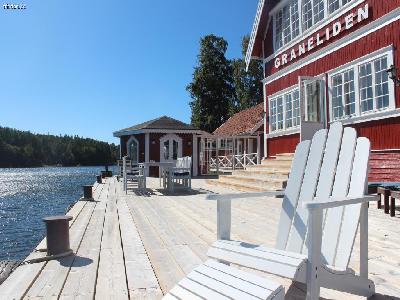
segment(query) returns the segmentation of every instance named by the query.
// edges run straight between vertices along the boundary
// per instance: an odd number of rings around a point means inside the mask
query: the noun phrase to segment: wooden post
[[[235,142],[236,144],[236,138],[233,138],[233,147],[232,151],[233,155],[232,158],[233,165],[232,167],[234,171],[235,169],[236,161],[235,154],[236,156],[235,150],[236,152],[236,147]]]
[[[400,199],[400,192],[398,191],[391,191],[391,198],[390,209],[390,213],[391,217],[395,217],[395,201],[396,199]]]
[[[321,263],[321,255],[322,233],[322,225],[323,213],[321,209],[316,209],[314,210],[310,210],[309,223],[309,229],[307,234],[308,252],[307,280],[307,289],[306,300],[318,300],[320,295],[319,270]]]
[[[367,279],[368,277],[368,203],[364,203],[361,205],[360,224],[360,276]]]
[[[151,134],[147,133],[145,135],[145,162],[148,163],[150,159],[149,155],[150,145],[150,135]],[[149,167],[146,167],[144,176],[149,176]]]
[[[217,239],[220,240],[230,240],[231,222],[231,200],[229,199],[222,199],[217,201]]]
[[[260,135],[258,132],[257,137],[257,165],[261,164],[261,153],[260,149],[261,151],[260,139]]]
[[[197,176],[198,174],[198,139],[197,135],[194,134],[193,136],[192,147],[192,154],[193,159],[192,164],[193,172],[193,176]]]
[[[220,139],[216,138],[216,169],[218,176],[219,174],[219,140]]]

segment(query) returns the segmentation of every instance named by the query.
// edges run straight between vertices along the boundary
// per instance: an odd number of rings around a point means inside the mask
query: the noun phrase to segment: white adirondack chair
[[[178,158],[176,162],[176,166],[172,168],[169,170],[170,174],[169,173],[170,178],[171,190],[173,191],[175,187],[175,183],[180,183],[183,187],[184,188],[191,188],[191,157],[187,156],[187,157]]]
[[[368,201],[378,201],[377,196],[365,196],[370,148],[369,140],[365,138],[357,138],[354,128],[343,128],[341,123],[334,123],[329,130],[320,130],[314,136],[312,141],[303,141],[297,146],[282,204],[282,208],[275,248],[271,248],[230,240],[231,216],[231,200],[240,196],[215,195],[208,199],[217,199],[218,221],[217,227],[218,239],[207,252],[210,258],[274,274],[307,284],[307,299],[318,299],[321,287],[342,291],[368,297],[374,294],[375,290],[374,284],[368,277]],[[358,228],[360,228],[360,274],[356,275],[348,266]],[[247,194],[251,197],[258,194]]]
[[[145,169],[143,165],[139,164],[135,166],[131,165],[131,166],[128,165],[126,157],[123,157],[123,189],[127,194],[128,186],[128,181],[135,182],[137,182],[138,188],[139,189],[146,189],[146,182]]]

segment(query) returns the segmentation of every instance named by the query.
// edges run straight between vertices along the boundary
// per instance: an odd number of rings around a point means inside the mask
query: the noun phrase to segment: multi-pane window
[[[275,51],[289,43],[303,32],[311,28],[322,20],[328,17],[353,0],[289,0],[288,4],[276,12],[274,16],[275,49]]]
[[[325,14],[325,5],[324,0],[313,0],[313,8],[314,24],[317,23],[324,18]]]
[[[277,96],[270,100],[270,115],[269,119],[270,129],[271,132],[289,129],[300,125],[300,104],[299,93],[298,88],[282,95]]]
[[[339,9],[340,4],[340,0],[328,0],[328,12],[331,13],[332,13],[338,9]]]
[[[373,110],[373,85],[372,80],[373,82],[372,73],[372,67],[371,63],[366,63],[368,64],[361,65],[359,68],[359,88],[361,108],[361,112],[367,112]]]
[[[275,15],[275,48],[277,49],[288,43],[300,34],[300,25],[298,4],[298,0],[290,0],[289,4],[280,9]]]
[[[276,131],[277,126],[276,125],[277,116],[276,107],[277,99],[274,99],[270,100],[270,114],[269,118],[270,130],[272,131]]]
[[[388,79],[389,81],[387,70],[388,69],[386,56],[384,57],[379,59],[374,62],[375,80],[375,91],[376,103],[377,109],[383,109],[389,106],[389,84]]]
[[[325,15],[325,1],[327,0],[304,0],[303,5],[303,29],[306,30],[310,28],[315,24],[324,19]]]
[[[391,98],[390,87],[391,89],[389,78],[387,71],[389,63],[388,62],[389,56],[385,55],[367,62],[364,62],[340,73],[335,74],[331,78],[331,114],[333,120],[351,116],[364,114],[380,110],[388,109],[394,100],[393,95]]]
[[[333,119],[337,119],[341,118],[345,116],[350,116],[355,114],[355,93],[354,70],[352,69],[336,75],[332,77],[332,107]]]
[[[387,58],[386,56],[375,60],[376,61],[365,63],[359,67],[360,71],[360,96],[362,105],[361,106],[361,112],[366,112],[374,110],[379,110],[387,108],[389,105],[389,79],[387,71],[388,67]]]
[[[284,127],[284,105],[282,97],[278,97],[277,100],[277,130],[282,130]]]

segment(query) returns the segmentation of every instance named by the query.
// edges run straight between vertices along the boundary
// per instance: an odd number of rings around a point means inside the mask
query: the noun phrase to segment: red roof
[[[263,119],[263,102],[257,105],[248,109],[242,111],[235,114],[231,117],[223,124],[213,132],[213,134],[223,136],[234,136],[238,135],[251,134],[255,131],[261,126]]]

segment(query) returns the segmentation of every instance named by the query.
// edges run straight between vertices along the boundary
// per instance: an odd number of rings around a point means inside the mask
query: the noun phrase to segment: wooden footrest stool
[[[279,300],[284,299],[285,292],[283,286],[264,278],[260,277],[212,260],[208,260],[203,264],[196,268],[176,285],[170,291],[163,299],[254,299],[270,299]]]

